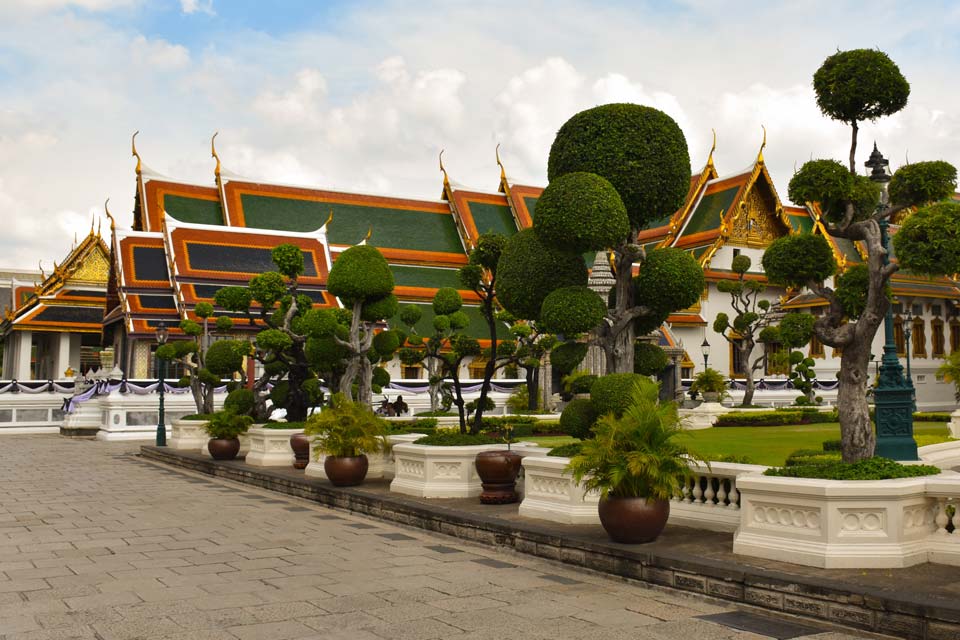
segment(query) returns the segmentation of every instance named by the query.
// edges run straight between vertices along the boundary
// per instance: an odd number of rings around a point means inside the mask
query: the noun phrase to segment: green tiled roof
[[[535,213],[535,208],[539,197],[528,196],[523,198],[524,202],[531,217],[533,220]]]
[[[241,196],[246,227],[297,232],[314,231],[324,223],[332,209],[334,218],[327,230],[329,241],[336,244],[353,245],[361,241],[372,225],[373,233],[369,243],[377,247],[426,251],[462,253],[463,249],[452,215],[421,211],[314,201],[245,194]]]
[[[396,286],[403,286],[433,288],[450,287],[458,289],[463,288],[459,281],[458,270],[408,265],[391,265],[390,268],[393,273]]]
[[[489,332],[485,321],[478,306],[465,305],[462,309],[470,319],[470,323],[465,330],[466,334],[477,339],[489,339]],[[428,303],[412,303],[419,307],[422,312],[421,320],[417,323],[416,328],[417,333],[422,336],[427,336],[433,334],[433,320],[434,314],[432,304]],[[498,326],[498,339],[510,339],[509,329],[501,323]],[[388,320],[389,327],[407,330],[405,325],[397,317]],[[401,308],[407,304],[412,304],[401,301]]]
[[[509,236],[515,234],[517,230],[515,222],[509,206],[467,201],[479,234],[492,233],[498,233]]]
[[[739,185],[735,185],[725,190],[706,195],[699,202],[696,209],[691,215],[682,235],[691,235],[696,233],[719,229],[721,222],[721,213],[726,214],[740,187]]]
[[[690,251],[695,259],[699,260],[704,254],[707,250],[711,248],[712,245],[704,245],[706,246],[693,247]]]
[[[223,225],[223,213],[219,201],[214,201],[169,194],[165,194],[163,198],[163,207],[167,214],[181,222],[211,225]]]
[[[810,234],[813,232],[814,222],[810,216],[804,216],[786,215],[787,218],[793,231],[802,234]]]
[[[846,238],[832,237],[833,241],[843,256],[847,258],[848,262],[855,263],[862,262],[862,259],[853,242]]]

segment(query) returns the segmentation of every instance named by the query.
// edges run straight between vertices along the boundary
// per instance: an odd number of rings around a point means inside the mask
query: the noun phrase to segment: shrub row
[[[777,410],[776,411],[754,412],[733,412],[719,416],[714,426],[719,427],[744,426],[776,426],[830,423],[839,421],[837,411],[823,412],[812,410],[795,410],[791,411]]]
[[[500,440],[481,434],[462,434],[456,431],[438,431],[416,440],[413,444],[433,446],[464,446],[475,445],[498,444]]]
[[[940,474],[940,468],[928,465],[904,465],[885,458],[871,458],[854,463],[848,464],[840,462],[834,462],[826,464],[811,464],[768,469],[763,473],[768,476],[803,478],[812,478],[836,480],[877,480],[915,477]]]
[[[577,455],[581,452],[582,442],[575,442],[555,447],[548,452],[547,456],[556,457],[572,457]]]

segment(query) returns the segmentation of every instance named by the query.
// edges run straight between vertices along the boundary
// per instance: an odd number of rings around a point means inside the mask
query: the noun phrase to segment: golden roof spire
[[[766,130],[764,125],[761,125],[763,132],[763,137],[761,146],[758,152],[757,161],[758,164],[763,164],[764,162],[763,151],[766,145],[767,139]]]
[[[104,206],[105,214],[110,221],[110,225],[111,233],[115,232],[115,220],[109,211],[108,207],[109,199],[108,197],[105,201]]]
[[[367,244],[372,235],[372,225],[370,225],[366,234],[363,239],[359,244],[359,245],[364,246]]]
[[[219,179],[221,172],[221,162],[216,150],[215,145],[215,139],[219,133],[218,131],[213,134],[211,141],[211,157],[216,158],[215,176]]]
[[[450,184],[447,172],[445,168],[442,160],[442,156],[445,150],[441,150],[439,157],[439,165],[444,177],[444,189],[447,190],[450,188]]]
[[[38,266],[41,274],[41,278],[45,280],[46,279],[46,275],[42,266],[42,262],[38,260]]]
[[[321,227],[322,228],[320,229],[325,231],[327,226],[332,222],[334,215],[333,209],[331,208],[329,212],[329,215],[327,219]]]
[[[497,163],[501,170],[501,181],[502,183],[506,181],[505,169],[500,157],[499,154],[500,143],[497,143],[495,150],[495,154]]]
[[[132,156],[136,157],[137,161],[135,171],[138,176],[141,175],[142,169],[142,163],[141,158],[137,151],[135,143],[135,138],[140,133],[138,129],[132,136],[131,142],[132,152]]]
[[[707,163],[707,167],[713,167],[714,165],[713,154],[716,148],[716,133],[715,129],[711,129],[713,134],[713,140],[712,145],[710,151],[708,155]]]

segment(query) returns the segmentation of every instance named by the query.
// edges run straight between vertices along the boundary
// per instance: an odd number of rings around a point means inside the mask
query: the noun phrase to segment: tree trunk
[[[496,320],[494,316],[492,286],[483,300],[483,315],[486,322],[491,342],[489,359],[486,364],[474,423],[474,430],[479,431],[485,409],[485,403],[492,383],[492,379],[496,369],[498,342]]]
[[[851,174],[857,175],[856,164],[856,151],[857,147],[858,125],[857,121],[853,120],[851,124],[852,131],[851,136],[851,145],[849,157],[849,169]]]
[[[539,366],[535,367],[525,367],[526,376],[526,385],[528,393],[528,404],[527,409],[531,411],[537,411],[539,407],[538,398],[538,380]]]
[[[745,382],[745,390],[741,406],[746,408],[751,406],[755,392],[755,384],[752,373],[748,373]]]
[[[365,352],[359,356],[358,388],[357,401],[369,407],[372,403],[372,376],[373,366]]]
[[[619,335],[612,337],[613,347],[611,351],[607,354],[606,371],[607,374],[618,373],[634,373],[634,355],[635,331],[632,321]]]
[[[440,387],[443,380],[437,380],[437,364],[435,358],[427,358],[426,368],[428,376],[428,389],[430,401],[431,413],[437,412],[439,408]]]
[[[464,401],[462,394],[462,390],[457,369],[459,368],[459,362],[452,364],[453,372],[451,377],[454,387],[454,403],[457,407],[458,411],[460,430],[461,435],[467,433],[466,418],[465,414]],[[470,432],[475,433],[479,433],[479,427],[475,424]]]
[[[854,462],[874,456],[875,436],[866,397],[867,385],[869,378],[868,373],[870,342],[854,341],[844,347],[842,352],[837,403],[841,428],[843,462]]]
[[[746,369],[745,374],[745,390],[743,400],[741,404],[742,407],[751,407],[755,391],[754,372],[753,366],[749,359],[755,345],[745,339],[741,350],[741,361]]]
[[[213,413],[215,409],[214,394],[214,387],[211,385],[204,385],[203,392],[203,408],[201,413],[205,414],[209,414]]]

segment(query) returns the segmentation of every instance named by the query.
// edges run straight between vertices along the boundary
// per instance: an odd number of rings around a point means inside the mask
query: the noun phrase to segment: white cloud
[[[167,71],[184,67],[190,63],[190,53],[184,46],[174,44],[162,39],[150,39],[138,34],[131,42],[130,49],[132,58],[138,63],[147,65],[161,71]]]
[[[215,12],[213,8],[213,0],[180,0],[181,9],[182,13],[189,15],[199,12],[211,15],[215,15]]]

